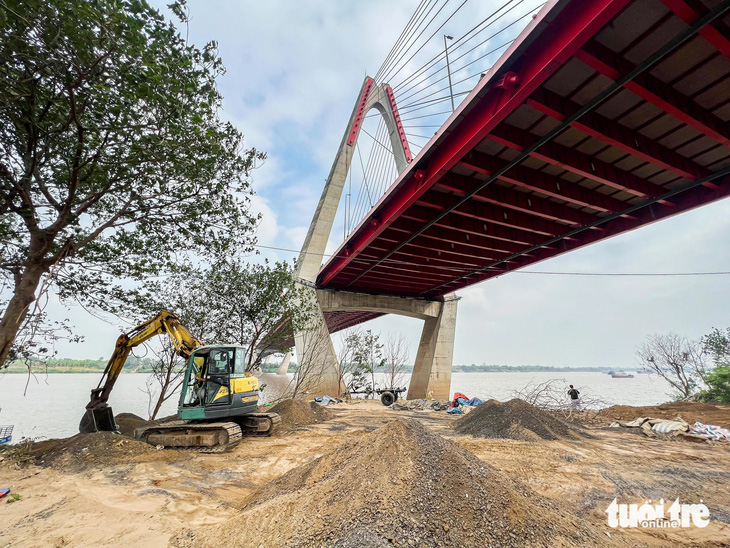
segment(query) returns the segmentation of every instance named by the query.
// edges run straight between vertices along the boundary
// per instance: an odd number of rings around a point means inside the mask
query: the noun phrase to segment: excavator
[[[165,333],[169,336],[177,353],[187,361],[178,408],[177,420],[134,430],[136,439],[167,448],[192,448],[204,452],[222,452],[240,443],[243,435],[270,435],[273,428],[281,419],[276,413],[258,413],[259,387],[258,380],[246,368],[246,348],[234,345],[203,345],[180,321],[174,313],[163,310],[153,318],[120,335],[97,388],[91,390],[91,396],[79,426],[80,433],[118,430],[112,409],[108,404],[110,394],[132,349],[157,335]]]

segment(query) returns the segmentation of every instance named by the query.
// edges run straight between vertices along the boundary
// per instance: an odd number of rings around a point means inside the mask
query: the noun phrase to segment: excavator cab
[[[190,358],[177,413],[181,419],[190,420],[218,419],[243,415],[256,412],[258,401],[258,380],[245,371],[245,348],[236,346],[204,346],[195,350]]]

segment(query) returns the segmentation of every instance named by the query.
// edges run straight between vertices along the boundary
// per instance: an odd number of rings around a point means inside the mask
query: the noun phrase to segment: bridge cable
[[[408,50],[404,51],[398,59],[389,70],[389,71],[382,76],[382,81],[384,82],[402,70],[407,64],[430,40],[469,0],[464,0],[457,8],[434,32],[411,56],[404,65],[397,69],[396,68],[402,59],[408,52]],[[415,39],[412,45],[407,49],[410,49],[430,26],[431,24],[441,12],[448,4],[450,0],[446,0],[442,6]]]
[[[416,19],[419,17],[419,13],[426,3],[427,2],[431,3],[431,0],[421,0],[421,1],[404,29],[401,33],[398,39],[391,49],[386,58],[381,65],[376,74],[375,80],[389,61],[390,61],[397,50],[399,52],[404,38],[409,32],[411,28],[415,23]]]
[[[521,0],[504,13],[486,25],[486,26],[475,33],[474,32],[477,28],[483,25],[493,17],[500,11],[516,0],[510,0],[493,12],[453,43],[449,50],[453,52],[459,49],[480,34],[499,21],[514,9],[526,0]],[[393,87],[393,92],[402,91],[403,86],[410,84],[412,80],[438,64],[438,62],[445,58],[445,51],[440,53],[427,62],[405,79]],[[426,79],[413,84],[413,86],[417,85],[441,71],[447,69],[445,65],[434,73],[427,76]],[[471,33],[475,34],[471,37],[467,38]],[[482,44],[486,41],[482,41],[476,47]],[[471,49],[465,53],[471,52]]]
[[[452,65],[479,47],[488,42],[503,32],[509,29],[527,17],[532,15],[537,7],[491,35],[486,39],[473,47],[454,59],[451,63]],[[505,48],[515,40],[512,39],[498,47],[493,49],[458,68],[449,71],[452,76],[460,71],[499,50]],[[447,74],[405,97],[398,100],[404,101],[419,94],[440,82],[448,78]],[[427,76],[427,79],[436,75],[440,72],[446,69],[446,66]],[[416,83],[414,85],[400,92],[402,95],[416,88]]]
[[[396,59],[400,57],[403,52],[407,52],[412,46],[411,40],[414,35],[422,27],[425,20],[437,5],[439,0],[435,0],[433,3],[429,0],[430,7],[426,6],[428,9],[422,16],[421,20],[416,22],[402,43],[397,52],[388,62],[383,64],[376,75],[376,82],[380,83],[385,73],[390,70],[393,64],[397,62]],[[423,32],[422,30],[415,39],[416,41]],[[424,29],[430,25],[430,20]],[[446,0],[447,4],[450,0]]]

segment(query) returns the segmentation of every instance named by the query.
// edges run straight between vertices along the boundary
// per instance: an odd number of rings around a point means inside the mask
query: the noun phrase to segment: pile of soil
[[[671,419],[679,417],[691,425],[698,421],[703,423],[716,425],[726,428],[730,428],[730,405],[714,405],[697,402],[676,402],[655,406],[648,406],[638,407],[618,405],[609,407],[601,410],[596,414],[595,421],[602,426],[608,426],[615,421],[630,421],[640,417]]]
[[[230,543],[254,546],[316,547],[397,546],[535,546],[587,544],[602,545],[601,533],[583,520],[558,507],[555,503],[526,491],[524,487],[510,480],[456,443],[442,438],[415,420],[396,420],[376,430],[329,449],[318,459],[294,469],[255,492],[243,502],[241,514],[195,538],[196,546],[212,545],[217,539],[226,538]]]
[[[520,399],[513,399],[505,403],[494,400],[490,400],[476,407],[472,412],[458,420],[454,425],[455,430],[461,434],[487,438],[506,438],[527,441],[574,439],[579,435],[587,436],[578,426],[569,424],[534,406]]]
[[[265,411],[269,412],[276,413],[281,417],[281,422],[276,429],[289,430],[301,425],[310,425],[315,424],[329,420],[332,416],[331,412],[315,402],[305,402],[300,400],[291,399],[285,400]]]
[[[137,460],[136,458],[156,451],[155,448],[146,443],[131,439],[125,436],[106,431],[96,433],[80,434],[64,439],[55,439],[18,445],[13,448],[10,457],[20,464],[34,464],[40,466],[76,470],[81,470],[95,466],[103,466]]]
[[[132,413],[121,413],[115,416],[115,421],[122,435],[130,437],[134,437],[134,433],[135,429],[145,426],[152,425],[155,421],[149,421]]]

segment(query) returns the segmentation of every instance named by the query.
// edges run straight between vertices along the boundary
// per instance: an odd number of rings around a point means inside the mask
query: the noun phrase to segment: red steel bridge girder
[[[573,122],[571,126],[588,135],[641,159],[675,173],[680,176],[689,179],[704,177],[711,173],[708,169],[684,157],[638,132],[632,130],[596,113],[592,112],[584,115],[577,121]],[[545,89],[539,89],[528,99],[527,104],[544,114],[561,121],[578,110],[580,106]]]
[[[522,166],[515,166],[499,177],[503,181],[584,207],[588,207],[603,212],[618,212],[625,208],[625,203],[604,194],[596,192],[567,180],[563,180],[546,174],[540,171]],[[475,151],[467,155],[459,164],[469,169],[486,175],[490,175],[507,165],[507,161]]]

